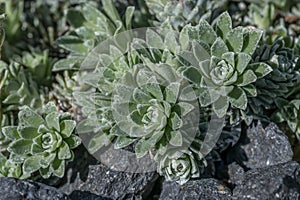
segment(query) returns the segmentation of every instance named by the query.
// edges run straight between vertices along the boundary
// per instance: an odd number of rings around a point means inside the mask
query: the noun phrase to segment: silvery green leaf
[[[59,114],[57,112],[53,112],[53,113],[48,114],[45,119],[47,124],[47,127],[50,129],[55,129],[56,131],[60,131],[60,126],[59,122],[60,124]]]
[[[81,54],[86,54],[88,51],[88,46],[84,45],[84,41],[75,36],[67,35],[68,36],[63,36],[56,40],[57,44],[66,49],[72,52],[78,53]]]
[[[136,141],[136,139],[127,137],[125,136],[120,136],[118,137],[117,138],[117,139],[114,144],[114,148],[116,149],[120,149],[128,146],[134,142]]]
[[[101,133],[99,134],[98,134],[91,139],[88,145],[88,149],[91,154],[94,154],[95,153],[100,149],[105,146],[109,145],[111,142],[111,137],[107,136],[105,133]]]
[[[185,102],[179,102],[177,105],[180,107],[181,115],[182,116],[184,117],[186,115],[195,109],[195,108],[192,104]]]
[[[211,55],[214,56],[221,58],[223,54],[229,51],[226,44],[225,43],[221,38],[217,38],[213,44],[211,48]]]
[[[196,85],[200,85],[201,79],[201,75],[198,69],[192,66],[187,68],[182,72],[184,77],[186,78],[194,84]]]
[[[245,86],[244,85],[243,90],[248,94],[249,94],[250,97],[254,97],[257,96],[257,91],[256,87],[252,84],[250,84]]]
[[[63,120],[60,124],[60,130],[61,130],[60,132],[63,138],[67,138],[70,137],[76,126],[76,122],[73,120]]]
[[[234,52],[227,52],[221,55],[223,56],[221,58],[223,59],[229,64],[233,66],[235,66],[235,56]]]
[[[70,149],[67,143],[63,141],[60,147],[59,146],[58,155],[58,159],[63,160],[69,159],[71,158],[71,154]]]
[[[65,161],[63,160],[55,159],[51,165],[50,168],[53,174],[60,178],[62,178],[64,176],[65,168]]]
[[[15,154],[24,155],[30,152],[31,150],[32,140],[19,139],[17,140],[16,140],[11,143],[10,144],[8,148],[8,151]]]
[[[257,79],[256,75],[255,74],[252,70],[248,70],[246,71],[240,76],[239,77],[237,81],[238,86],[245,86],[256,81]]]
[[[240,109],[246,109],[247,105],[248,102],[247,97],[245,93],[241,88],[237,87],[235,87],[228,95],[229,100],[232,105],[233,106]]]
[[[137,158],[141,158],[141,157],[145,156],[152,147],[153,146],[149,143],[150,142],[144,139],[142,139],[136,144],[135,149],[135,153],[137,157]]]
[[[217,34],[223,38],[224,40],[225,38],[227,33],[231,31],[232,29],[232,21],[230,16],[228,12],[225,12],[221,14],[217,20],[216,29]]]
[[[203,46],[206,44],[203,44],[195,40],[192,42],[192,46],[193,52],[195,56],[198,61],[199,62],[206,61],[204,60],[209,60],[210,58],[210,53],[209,55],[210,51],[206,48]]]
[[[183,50],[189,49],[188,48],[190,42],[189,41],[189,39],[188,30],[190,26],[191,25],[187,25],[185,26],[184,26],[180,33],[179,38],[179,42],[182,49]]]
[[[33,143],[31,147],[31,149],[30,153],[34,155],[35,154],[39,154],[44,152],[44,150],[39,144],[35,143]]]
[[[77,147],[81,144],[81,140],[78,136],[74,135],[71,135],[71,136],[63,140],[69,145],[70,149],[73,149]]]
[[[220,96],[220,94],[219,94],[213,89],[201,89],[200,93],[199,91],[200,96],[199,94],[199,99],[201,106],[203,106],[204,107],[209,105],[216,101]]]
[[[173,83],[172,83],[166,87],[164,92],[165,94],[165,100],[170,103],[174,103],[174,105],[177,101],[180,89],[180,83],[175,83],[177,82]]]
[[[49,165],[53,162],[56,157],[56,153],[45,153],[44,152],[43,157],[40,161],[40,164],[42,168],[46,168],[50,166]]]
[[[80,63],[83,62],[83,57],[75,56],[71,56],[65,59],[62,59],[56,62],[53,67],[52,70],[54,72],[56,72],[66,70],[71,70],[76,69],[78,68]]]
[[[47,179],[51,176],[52,172],[50,172],[49,168],[51,167],[49,167],[47,168],[43,169],[45,168],[40,168],[39,171],[41,175],[44,179]]]
[[[174,146],[178,146],[178,147],[182,146],[183,141],[182,137],[182,133],[181,135],[180,131],[171,131],[170,134],[170,144]]]
[[[163,95],[160,87],[159,84],[155,83],[149,83],[151,84],[147,84],[144,86],[145,90],[155,98],[159,100],[163,100]]]
[[[287,123],[290,128],[293,132],[296,132],[297,130],[297,125],[298,125],[297,121],[289,120],[288,119]]]
[[[146,34],[146,41],[149,46],[157,49],[163,49],[164,47],[164,43],[160,35],[154,31],[150,29],[147,29]]]
[[[115,8],[114,4],[112,0],[106,0],[108,1],[103,1],[102,4],[103,4],[103,8],[106,13],[110,18],[111,20],[115,22],[117,21],[121,21],[121,19],[116,8]]]
[[[30,174],[40,169],[41,168],[40,161],[40,160],[44,158],[43,157],[42,155],[34,155],[30,157],[25,160],[23,166],[23,172],[26,173]]]
[[[245,53],[238,53],[237,55],[237,59],[236,68],[240,75],[241,74],[242,74],[247,67],[252,58],[251,57],[251,56]]]
[[[19,126],[18,128],[18,132],[21,137],[21,138],[30,140],[31,139],[32,139],[38,136],[39,135],[38,130],[37,128],[33,127]]]
[[[197,31],[195,36],[192,35],[191,36],[189,31],[190,38],[191,39],[197,39],[201,41],[205,42],[210,45],[212,45],[215,41],[217,39],[217,35],[215,31],[213,29],[208,23],[207,21],[203,20],[201,20],[197,26]],[[193,29],[188,29],[191,30]]]
[[[243,29],[242,27],[238,27],[236,28],[235,28],[226,34],[226,43],[230,50],[231,51],[236,52],[240,52],[242,51],[244,39],[243,34]]]
[[[33,111],[33,110],[26,106],[24,107],[23,107],[21,111],[20,111],[18,115],[19,121],[19,123],[25,126],[37,127],[42,124],[44,123],[44,119],[39,115]]]
[[[265,63],[254,63],[249,65],[249,69],[252,69],[255,74],[258,77],[256,78],[261,78],[265,76],[273,71],[272,67]]]
[[[244,43],[242,52],[246,53],[250,55],[252,55],[258,46],[258,44],[262,36],[263,32],[264,31],[258,30],[252,30],[248,28],[248,29],[243,30],[245,31],[244,36]]]
[[[183,124],[183,121],[182,120],[178,114],[174,112],[172,112],[170,116],[170,118],[172,130],[177,130],[181,128]]]
[[[15,140],[20,138],[20,137],[17,130],[17,126],[6,126],[2,128],[2,132],[5,136],[6,137],[11,140]]]
[[[171,31],[166,34],[164,43],[167,48],[172,52],[176,52],[177,47],[178,49],[179,43],[178,45],[177,40],[175,32]]]
[[[134,101],[135,101],[139,103],[146,103],[150,101],[151,99],[151,97],[150,96],[139,89],[137,88],[135,88],[133,94]]]
[[[225,97],[224,96],[220,96],[218,100],[213,103],[213,109],[217,116],[220,117],[220,118],[225,116],[227,112],[229,105],[228,99]]]
[[[125,25],[127,30],[128,28],[128,30],[132,28],[132,22],[131,24],[132,20],[134,14],[135,8],[136,7],[130,6],[128,7],[127,8],[125,14]]]

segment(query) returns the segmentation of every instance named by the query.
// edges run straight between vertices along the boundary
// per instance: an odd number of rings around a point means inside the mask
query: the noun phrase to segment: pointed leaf
[[[8,151],[16,154],[24,155],[30,152],[31,150],[32,141],[30,140],[21,139],[17,140],[11,143],[10,144],[8,148]]]
[[[24,161],[23,168],[23,172],[27,174],[27,173],[30,174],[40,169],[41,168],[40,161],[42,158],[43,160],[43,156],[39,155],[36,155],[32,156],[28,158]]]
[[[136,141],[136,139],[127,137],[125,136],[122,136],[118,137],[114,144],[114,148],[116,149],[120,149],[128,146],[134,142]]]
[[[229,100],[233,107],[234,107],[244,110],[246,109],[247,105],[248,102],[247,97],[245,93],[241,88],[237,87],[235,87],[228,95]]]
[[[229,51],[226,44],[225,43],[221,38],[217,38],[215,42],[213,44],[211,48],[211,55],[214,56],[221,58],[223,56],[221,55]]]
[[[242,52],[244,52],[250,55],[252,55],[256,49],[261,38],[263,33],[263,31],[259,30],[252,30],[248,29],[244,32],[246,32],[244,36],[244,43]]]
[[[252,70],[248,70],[242,74],[238,79],[237,82],[238,86],[245,86],[256,81],[257,79],[256,75],[255,74]]]
[[[76,122],[73,120],[65,120],[60,123],[60,128],[61,132],[60,132],[63,137],[63,138],[67,138],[70,137],[70,136],[74,130],[76,126]]]
[[[223,12],[225,13],[222,13],[219,17],[217,21],[216,27],[218,36],[220,36],[224,39],[228,32],[230,32],[232,29],[232,21],[230,16],[228,12]]]

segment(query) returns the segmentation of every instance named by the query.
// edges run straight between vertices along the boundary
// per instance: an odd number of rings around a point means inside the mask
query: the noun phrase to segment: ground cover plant
[[[0,64],[0,176],[31,179],[48,179],[54,176],[63,178],[78,149],[83,146],[96,157],[109,147],[117,150],[126,149],[135,155],[138,160],[148,156],[156,165],[156,171],[167,180],[174,181],[182,185],[193,179],[199,179],[208,166],[207,158],[213,154],[221,154],[231,147],[241,133],[258,121],[265,123],[274,122],[284,130],[297,155],[300,143],[300,39],[300,3],[295,0],[278,1],[268,0],[259,1],[249,0],[242,1],[220,0],[148,0],[144,1],[82,0],[51,1],[35,0],[7,0],[1,1],[0,30],[1,59]],[[226,140],[221,136],[230,135]]]

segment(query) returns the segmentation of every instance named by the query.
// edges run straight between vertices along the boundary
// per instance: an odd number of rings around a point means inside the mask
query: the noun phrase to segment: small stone
[[[69,200],[70,198],[66,195],[57,189],[43,184],[31,181],[23,180],[12,178],[1,177],[0,180],[0,199],[7,200],[9,199],[14,200],[65,200]]]
[[[286,135],[281,132],[275,123],[271,123],[264,129],[260,121],[255,125],[248,129],[245,137],[241,139],[240,143],[230,152],[229,156],[231,161],[235,161],[242,166],[252,169],[261,168],[288,162],[292,160],[293,152],[288,139]]]
[[[243,179],[240,184],[235,187],[233,191],[233,199],[239,200],[240,199],[267,199],[280,200],[285,199],[296,200],[300,199],[300,165],[296,162],[292,161],[287,163],[277,165],[265,168],[257,169],[253,169],[246,172]]]
[[[231,193],[230,189],[225,186],[219,181],[211,178],[212,179],[207,179],[193,180],[188,182],[182,186],[179,185],[175,182],[164,182],[163,185],[163,189],[160,198],[162,200],[176,200],[180,199],[199,200],[197,199],[206,200],[212,200],[210,199],[219,200],[227,200],[231,199]]]
[[[89,192],[96,195],[112,199],[131,199],[131,197],[137,197],[142,195],[151,191],[153,186],[154,181],[156,180],[158,176],[155,172],[143,173],[131,173],[114,171],[110,169],[106,166],[102,164],[98,164],[100,165],[95,165],[89,166],[89,173],[86,181],[81,181],[76,189],[84,192]],[[76,194],[72,194],[73,198],[74,198]]]

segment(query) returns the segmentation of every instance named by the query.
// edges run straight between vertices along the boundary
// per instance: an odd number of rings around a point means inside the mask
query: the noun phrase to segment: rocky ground
[[[40,199],[59,200],[63,199],[82,200],[137,199],[150,199],[173,200],[187,199],[191,200],[198,199],[204,200],[255,199],[288,199],[295,200],[300,199],[300,165],[296,162],[292,160],[293,156],[293,152],[289,144],[288,138],[281,132],[275,124],[271,124],[264,126],[260,123],[258,123],[240,135],[238,142],[235,143],[231,142],[226,149],[219,153],[216,160],[215,156],[211,156],[210,166],[204,176],[198,180],[193,180],[182,186],[172,182],[166,182],[155,173],[135,174],[113,171],[102,164],[97,162],[86,153],[82,153],[71,165],[64,182],[58,182],[54,179],[51,187],[41,183],[24,180],[19,180],[11,178],[0,178],[0,199],[27,200],[36,200]]]

